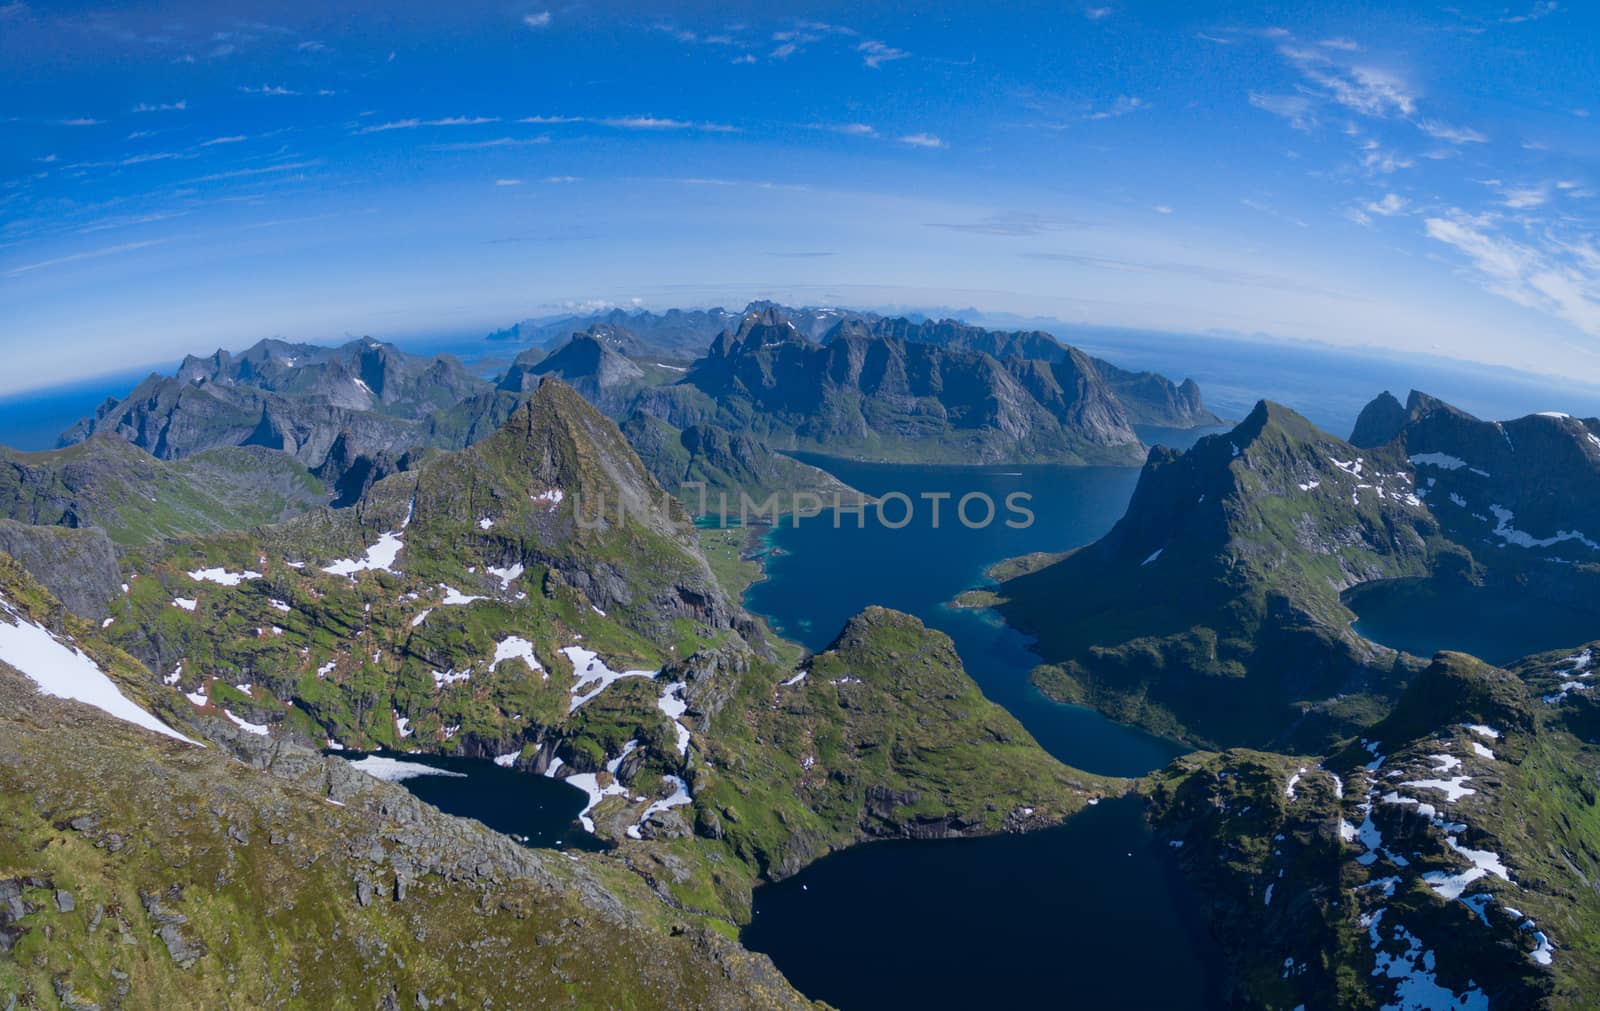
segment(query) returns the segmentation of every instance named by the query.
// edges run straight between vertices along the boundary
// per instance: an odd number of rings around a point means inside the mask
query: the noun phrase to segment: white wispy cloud
[[[282,85],[264,85],[258,86],[240,86],[239,91],[248,94],[271,96],[299,96],[301,92]]]
[[[897,139],[902,143],[913,146],[933,149],[947,147],[946,143],[939,137],[925,132],[921,132],[913,134],[901,136]]]
[[[1303,95],[1268,94],[1251,91],[1248,97],[1249,103],[1254,107],[1285,119],[1292,128],[1303,131],[1309,131],[1317,125],[1317,120],[1313,112],[1311,99]]]
[[[717,133],[739,133],[739,128],[729,124],[701,121],[693,121],[649,115],[638,115],[603,117],[553,115],[535,115],[520,118],[516,121],[523,124],[553,125],[590,124],[625,130],[656,131],[693,131]]]
[[[1142,99],[1136,96],[1129,96],[1123,95],[1114,100],[1110,106],[1089,113],[1084,117],[1089,120],[1102,120],[1120,117],[1147,108],[1147,103]]]
[[[1428,218],[1425,223],[1426,235],[1455,249],[1464,257],[1472,274],[1490,291],[1517,304],[1560,318],[1592,336],[1600,336],[1600,254],[1586,241],[1577,243],[1548,240],[1539,245],[1510,237],[1497,229],[1494,217],[1484,215],[1474,216],[1457,209],[1444,216]]]
[[[1390,217],[1400,214],[1408,207],[1408,201],[1393,192],[1386,194],[1378,200],[1365,203],[1363,208],[1370,213]]]
[[[1559,10],[1560,6],[1557,0],[1541,0],[1530,7],[1525,13],[1504,16],[1499,19],[1502,24],[1520,24],[1539,20]]]
[[[1084,13],[1087,18],[1091,20],[1101,20],[1110,16],[1113,12],[1112,7],[1091,7],[1086,9]]]
[[[498,187],[503,187],[518,186],[524,182],[520,179],[508,178],[496,179],[494,184]]]
[[[1416,162],[1394,151],[1386,150],[1377,140],[1369,139],[1361,144],[1359,159],[1361,167],[1369,174],[1392,174],[1400,170],[1412,168]]]
[[[523,24],[530,29],[541,29],[550,25],[552,21],[552,14],[547,10],[525,15],[521,19]]]
[[[1151,210],[1158,214],[1169,215],[1174,213],[1174,208],[1168,205],[1162,204],[1152,205]]]
[[[126,243],[79,252],[19,266],[8,270],[6,276],[16,277],[33,271],[57,266],[89,259],[95,259],[138,250],[163,243],[167,239],[152,239]]]
[[[1519,210],[1537,208],[1548,202],[1550,198],[1550,183],[1542,183],[1530,185],[1508,186],[1501,189],[1502,204],[1506,207]]]
[[[134,113],[143,113],[167,111],[181,111],[187,108],[186,98],[172,103],[140,103],[129,110]]]
[[[1435,120],[1422,120],[1417,125],[1420,130],[1430,136],[1453,144],[1476,143],[1486,143],[1489,138],[1484,134],[1474,129],[1454,126]]]
[[[197,146],[202,148],[243,142],[249,139],[244,135],[230,135],[217,137],[200,143]]]
[[[887,62],[907,58],[911,53],[876,40],[866,40],[857,45],[856,51],[862,54],[864,64],[869,67],[876,68]]]
[[[320,159],[307,160],[281,163],[269,166],[238,169],[215,173],[189,180],[188,182],[195,183],[219,181],[240,178],[247,178],[303,170],[321,165]]]
[[[105,219],[77,229],[79,234],[88,234],[103,231],[137,226],[187,216],[189,211],[168,211],[137,215],[132,215]]]
[[[56,125],[83,127],[103,125],[105,121],[90,117],[75,117],[55,121]]]
[[[549,136],[539,136],[530,138],[501,137],[487,140],[435,144],[427,145],[425,149],[436,151],[459,151],[539,145],[549,143]]]
[[[864,123],[855,122],[838,124],[815,123],[807,124],[808,129],[827,131],[851,136],[874,137],[878,135],[876,128]]]
[[[357,135],[431,127],[447,127],[484,125],[500,122],[500,117],[466,116],[452,116],[426,120],[415,117],[366,126],[353,131]]]
[[[1404,78],[1391,70],[1367,64],[1353,64],[1336,60],[1322,50],[1292,45],[1279,46],[1279,53],[1301,72],[1307,80],[1334,101],[1364,116],[1379,117],[1398,115],[1409,117],[1415,113],[1416,95]]]

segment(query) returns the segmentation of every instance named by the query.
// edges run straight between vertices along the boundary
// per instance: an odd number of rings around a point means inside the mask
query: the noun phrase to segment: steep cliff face
[[[712,425],[698,425],[682,430],[642,413],[635,413],[622,426],[623,434],[654,477],[666,489],[678,495],[690,511],[740,520],[743,514],[741,495],[757,505],[776,495],[779,512],[787,512],[796,507],[796,495],[813,495],[822,505],[831,505],[836,494],[842,503],[858,503],[864,496],[825,472],[774,451],[755,439]]]
[[[1128,463],[1140,453],[1139,441],[1090,368],[1075,359],[1056,364],[998,360],[989,355],[880,336],[835,335],[823,345],[814,344],[776,310],[768,309],[745,317],[737,331],[724,332],[680,384],[641,397],[637,408],[682,429],[709,423],[764,440],[779,448],[798,448],[874,459],[973,462],[1045,460],[1073,463]]]
[[[1073,373],[1091,375],[1117,402],[1125,423],[1181,428],[1220,424],[1220,420],[1204,408],[1198,385],[1190,378],[1177,385],[1159,373],[1128,371],[1063,343],[1043,331],[996,331],[966,324],[951,319],[914,321],[902,317],[843,321],[823,339],[830,342],[841,338],[886,337],[903,342],[929,344],[948,349],[980,353],[1005,361],[1012,359],[1056,365],[1068,362]]]
[[[1486,422],[1428,395],[1413,391],[1408,398],[1403,420],[1385,443],[1404,455],[1416,471],[1420,491],[1452,540],[1493,561],[1519,568],[1536,561],[1600,562],[1600,516],[1584,504],[1600,501],[1600,421],[1586,421],[1555,412],[1537,414],[1503,422]],[[1392,419],[1390,407],[1380,397],[1362,416],[1380,412]],[[1374,436],[1389,431],[1389,426],[1373,431]]]
[[[362,340],[333,349],[265,340],[237,357],[221,350],[206,358],[187,357],[175,377],[150,376],[126,397],[107,401],[95,413],[61,435],[62,446],[78,444],[97,434],[120,437],[161,460],[180,460],[211,449],[245,446],[283,451],[333,484],[344,483],[346,470],[358,466],[364,471],[420,447],[461,448],[499,428],[517,406],[519,394],[495,390],[447,356],[417,357],[376,341]]]
[[[1408,410],[1391,393],[1385,391],[1364,407],[1358,418],[1349,440],[1351,444],[1361,448],[1375,448],[1387,444],[1399,435],[1406,422]]]
[[[1359,451],[1284,408],[1262,402],[1232,433],[1205,438],[1186,454],[1160,448],[1153,450],[1125,515],[1105,538],[1050,565],[1002,584],[1004,617],[1039,637],[1039,651],[1051,663],[1038,674],[1041,685],[1059,697],[1092,702],[1120,715],[1207,740],[1260,745],[1291,729],[1314,736],[1361,714],[1325,712],[1308,721],[1306,701],[1386,691],[1396,655],[1361,641],[1347,626],[1353,617],[1340,601],[1339,591],[1372,579],[1427,574],[1433,551],[1442,546],[1437,525],[1414,490],[1406,461],[1392,453]]]
[[[529,378],[550,376],[560,379],[609,416],[623,415],[640,388],[645,384],[645,371],[619,349],[629,345],[613,333],[597,327],[586,333],[579,334],[528,369],[521,380],[521,388],[527,389]],[[513,380],[513,375],[508,373],[507,380]]]

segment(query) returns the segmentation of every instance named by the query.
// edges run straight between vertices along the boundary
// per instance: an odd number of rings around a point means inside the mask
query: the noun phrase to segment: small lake
[[[931,1008],[1061,1006],[1176,1009],[1220,1007],[1220,959],[1169,855],[1153,839],[1142,817],[1142,801],[1132,797],[1102,802],[1048,832],[964,840],[871,843],[831,855],[784,881],[755,889],[753,922],[741,935],[749,947],[767,954],[802,992],[845,1009],[913,1006]],[[1136,468],[952,467],[867,464],[796,454],[874,497],[899,491],[917,506],[906,524],[899,502],[881,520],[870,507],[862,520],[843,513],[837,529],[830,514],[775,528],[768,536],[767,578],[749,589],[744,602],[783,635],[818,651],[827,646],[849,617],[872,603],[902,610],[949,634],[984,695],[1011,711],[1049,752],[1067,764],[1104,775],[1137,776],[1163,766],[1187,748],[1109,720],[1091,709],[1052,703],[1033,688],[1027,674],[1039,662],[1026,639],[985,612],[946,607],[960,591],[985,584],[985,569],[1008,556],[1080,546],[1106,533],[1122,515],[1140,474]],[[953,515],[955,501],[972,492],[987,494],[998,506],[998,522],[970,530]],[[1007,495],[1030,495],[1033,523],[1017,528],[1005,526]],[[1141,433],[1146,440],[1185,448],[1205,432]],[[924,494],[950,493],[936,527]]]
[[[757,888],[754,920],[741,936],[748,948],[768,953],[802,993],[842,1008],[986,1008],[1205,1009],[1222,1007],[1215,970],[1222,956],[1210,943],[1196,943],[1204,928],[1170,857],[1145,827],[1141,800],[1126,798],[1101,802],[1060,827],[1026,835],[938,841],[888,841],[865,844],[826,857],[791,879]]]
[[[378,777],[400,784],[420,799],[450,814],[475,819],[490,829],[513,837],[531,847],[595,851],[607,849],[607,845],[583,829],[576,819],[588,801],[585,793],[556,779],[533,775],[498,766],[490,760],[381,751],[377,752],[329,751],[324,754],[356,762],[370,757],[383,760]]]
[[[1463,651],[1493,664],[1504,665],[1532,654],[1576,646],[1600,638],[1600,619],[1595,612],[1509,590],[1427,580],[1404,579],[1378,581],[1346,593],[1345,602],[1358,616],[1353,630],[1371,641],[1428,659],[1441,650]]]

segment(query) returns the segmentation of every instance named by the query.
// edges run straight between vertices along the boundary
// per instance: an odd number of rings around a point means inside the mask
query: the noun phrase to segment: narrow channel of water
[[[1103,802],[1045,833],[966,840],[872,843],[830,855],[792,878],[755,890],[753,923],[742,933],[746,946],[766,953],[802,992],[845,1009],[912,1006],[934,1008],[1067,1006],[1177,1009],[1221,1007],[1220,956],[1168,853],[1151,837],[1137,797]],[[1136,469],[1041,467],[934,467],[864,464],[807,456],[854,487],[880,497],[899,491],[916,506],[904,526],[902,503],[880,517],[823,516],[771,531],[766,579],[751,586],[744,603],[784,635],[814,649],[824,649],[851,615],[874,603],[904,611],[951,635],[967,669],[988,697],[1013,712],[1048,751],[1067,764],[1101,774],[1135,776],[1159,768],[1186,748],[1107,719],[1089,708],[1053,704],[1032,687],[1027,674],[1039,662],[1024,638],[986,613],[947,606],[960,591],[984,584],[986,568],[1005,557],[1076,547],[1100,537],[1120,518],[1138,478]],[[976,530],[962,524],[952,508],[971,492],[990,496],[1002,519]],[[1033,523],[1007,527],[1004,503],[1014,493],[1026,494]],[[950,494],[936,524],[926,495]],[[1196,435],[1161,440],[1185,448]]]

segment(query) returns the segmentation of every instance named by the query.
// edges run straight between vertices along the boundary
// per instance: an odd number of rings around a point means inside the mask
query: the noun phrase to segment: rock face
[[[793,508],[795,494],[813,494],[823,505],[831,505],[836,494],[844,504],[860,501],[864,496],[824,471],[777,453],[756,440],[713,425],[697,425],[681,431],[644,413],[635,413],[622,426],[623,433],[653,476],[667,490],[679,495],[692,512],[716,512],[720,514],[724,494],[729,505],[728,515],[739,516],[741,492],[753,502],[762,503],[775,494],[782,512]],[[703,491],[691,485],[703,485]]]
[[[811,340],[819,340],[841,320],[874,320],[874,314],[830,307],[784,307],[768,301],[753,301],[742,312],[719,308],[700,310],[671,309],[661,313],[644,310],[613,309],[585,315],[573,314],[525,321],[489,335],[489,339],[511,341],[547,348],[559,345],[576,333],[601,328],[626,333],[625,340],[612,348],[627,355],[654,355],[677,361],[689,361],[703,356],[709,343],[724,330],[736,328],[742,318],[752,312],[777,309]]]
[[[1394,429],[1385,444],[1405,456],[1416,471],[1419,491],[1449,536],[1492,565],[1521,570],[1535,562],[1600,562],[1600,516],[1590,504],[1600,501],[1600,421],[1579,419],[1556,413],[1536,414],[1505,422],[1486,422],[1428,395],[1414,391],[1409,395],[1401,424],[1370,431],[1375,436]],[[1363,419],[1379,413],[1392,420],[1391,406],[1381,396],[1362,413]]]
[[[618,337],[618,329],[597,326],[585,333],[579,334],[517,377],[516,365],[502,382],[502,389],[509,381],[526,390],[529,377],[553,376],[565,382],[607,415],[614,416],[624,411],[644,382],[645,371],[627,357],[622,349],[628,348],[631,342]]]
[[[736,324],[741,314],[720,308],[701,310],[672,309],[660,314],[644,310],[630,311],[618,308],[588,315],[565,315],[539,320],[526,320],[506,329],[489,334],[489,339],[511,341],[545,347],[564,343],[571,335],[599,326],[624,329],[638,341],[637,346],[676,359],[693,359],[703,354],[707,345],[716,334]]]
[[[835,454],[880,459],[992,462],[1024,460],[1113,463],[1137,458],[1141,448],[1122,411],[1089,367],[1079,360],[1051,363],[996,359],[991,356],[884,337],[837,336],[817,346],[773,308],[745,316],[737,331],[725,331],[679,385],[648,391],[637,408],[682,429],[709,422],[765,441],[778,448],[811,449]]]
[[[1164,376],[1151,372],[1133,372],[1089,356],[1042,331],[997,331],[969,325],[952,319],[915,321],[904,318],[876,318],[841,322],[824,340],[848,336],[863,337],[882,336],[913,343],[926,343],[949,349],[983,353],[1002,360],[1019,359],[1054,363],[1071,362],[1076,373],[1093,373],[1116,396],[1129,423],[1180,428],[1221,424],[1220,420],[1204,408],[1198,385],[1190,378],[1176,385]]]
[[[258,446],[284,451],[307,466],[322,468],[341,436],[349,459],[385,451],[396,455],[421,444],[458,448],[484,417],[492,427],[510,414],[493,396],[488,384],[471,376],[452,357],[414,357],[379,341],[361,340],[333,349],[265,340],[237,357],[221,350],[207,358],[187,357],[174,377],[151,376],[121,401],[110,401],[60,437],[64,446],[81,442],[98,432],[117,435],[162,460],[181,459],[218,446]]]
[[[1198,383],[1188,377],[1175,386],[1170,379],[1153,372],[1130,372],[1098,358],[1091,360],[1107,385],[1122,403],[1131,420],[1136,424],[1178,428],[1188,428],[1222,424],[1222,420],[1205,408]]]
[[[1284,408],[1262,402],[1232,433],[1204,438],[1188,453],[1153,449],[1125,515],[1105,538],[1057,562],[1003,584],[1001,612],[1013,623],[1040,636],[1039,648],[1051,666],[1040,670],[1040,683],[1059,697],[1090,701],[1123,716],[1209,740],[1260,745],[1295,725],[1301,733],[1315,733],[1299,703],[1340,693],[1381,692],[1396,656],[1366,644],[1347,628],[1353,617],[1339,599],[1339,591],[1372,579],[1425,575],[1439,540],[1437,524],[1413,489],[1410,469],[1399,454],[1357,450]]]
[[[1399,435],[1406,422],[1408,410],[1392,395],[1386,390],[1362,409],[1349,440],[1357,448],[1374,448],[1387,444]]]
[[[28,524],[103,528],[115,543],[129,547],[157,538],[241,528],[283,520],[326,503],[326,490],[303,466],[282,454],[259,447],[225,447],[201,452],[182,460],[163,461],[111,434],[98,434],[80,444],[54,451],[24,454],[0,447],[0,516]]]
[[[241,386],[288,395],[323,398],[340,406],[363,410],[379,404],[384,410],[412,417],[452,405],[483,389],[484,384],[470,375],[454,358],[443,355],[425,358],[407,354],[391,345],[365,338],[332,348],[265,340],[236,356],[222,349],[207,358],[187,356],[175,375],[180,383]]]
[[[98,621],[106,617],[111,602],[120,595],[121,576],[115,548],[102,529],[28,525],[0,518],[0,552],[12,557],[37,576],[44,585],[68,610],[82,618]]]
[[[1367,729],[1357,741],[1313,757],[1234,751],[1186,756],[1145,782],[1153,822],[1207,902],[1214,934],[1227,952],[1235,1006],[1583,1006],[1600,976],[1600,954],[1587,928],[1600,913],[1592,882],[1600,871],[1600,830],[1592,817],[1599,752],[1587,743],[1587,693],[1559,687],[1593,673],[1594,646],[1527,658],[1508,672],[1458,653],[1440,653],[1407,687],[1388,718]]]

